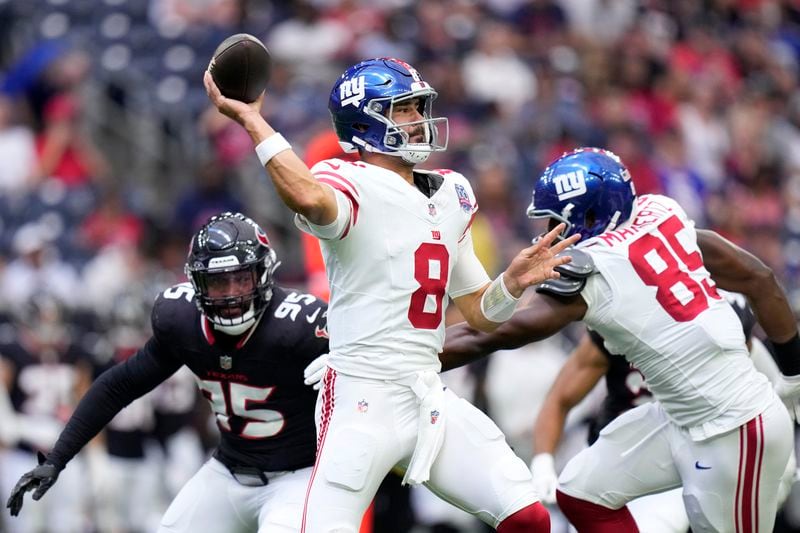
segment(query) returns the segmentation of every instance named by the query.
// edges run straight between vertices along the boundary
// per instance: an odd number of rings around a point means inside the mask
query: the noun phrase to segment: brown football
[[[209,70],[214,81],[224,96],[249,103],[255,101],[267,85],[271,71],[271,56],[264,44],[257,38],[249,34],[242,33],[230,36],[221,43],[215,51],[209,66]]]

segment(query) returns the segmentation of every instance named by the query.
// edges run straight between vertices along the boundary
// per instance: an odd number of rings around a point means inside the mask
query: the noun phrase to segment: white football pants
[[[777,509],[777,498],[793,445],[793,425],[781,401],[776,396],[770,406],[762,413],[736,430],[702,441],[692,441],[686,432],[671,422],[657,402],[645,404],[624,413],[603,429],[597,442],[571,459],[559,477],[559,490],[571,496],[613,509],[618,509],[637,497],[683,486],[683,502],[694,533],[748,531],[771,532]]]
[[[248,532],[269,533],[294,533],[299,532],[305,494],[311,472],[311,467],[295,471],[269,474],[269,483],[264,486],[253,487],[241,485],[223,464],[212,457],[189,481],[177,495],[162,518],[158,533],[192,533],[204,531],[226,533]]]
[[[420,403],[410,387],[395,382],[353,377],[327,369],[317,406],[318,454],[305,505],[304,533],[356,533],[362,516],[385,476],[396,465],[408,465],[417,440]],[[529,468],[512,452],[499,428],[483,413],[447,389],[444,402],[446,418],[444,442],[433,464],[426,486],[441,498],[495,527],[506,517],[537,501]]]

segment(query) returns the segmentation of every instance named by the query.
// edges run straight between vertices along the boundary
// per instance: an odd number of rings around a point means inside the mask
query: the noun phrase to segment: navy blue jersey
[[[172,287],[157,297],[152,314],[153,337],[134,356],[101,375],[82,401],[49,457],[54,464],[63,465],[100,429],[126,404],[153,389],[184,364],[194,373],[201,391],[211,405],[221,434],[219,446],[215,456],[227,465],[253,466],[265,471],[292,470],[314,464],[316,437],[314,414],[317,392],[303,383],[303,370],[312,360],[328,351],[327,306],[313,296],[275,286],[270,302],[257,324],[241,336],[229,336],[216,331],[196,306],[193,288],[187,283]]]
[[[64,422],[70,415],[77,401],[76,386],[79,379],[80,365],[88,365],[89,356],[77,345],[70,343],[58,346],[49,346],[45,349],[39,349],[35,342],[25,342],[24,337],[0,344],[0,357],[8,363],[12,370],[12,379],[9,394],[12,405],[16,412],[35,418],[40,417]],[[18,445],[23,449],[30,450],[35,449],[28,443],[22,442]]]
[[[232,337],[218,333],[196,308],[190,285],[174,286],[156,299],[153,314],[153,340],[144,347],[160,358],[177,360],[189,367],[195,375],[202,393],[209,400],[221,433],[218,457],[225,462],[259,467],[263,470],[289,470],[313,464],[315,455],[316,433],[313,415],[317,392],[303,383],[303,369],[314,359],[328,350],[326,323],[326,305],[312,296],[276,287],[271,300],[259,323],[249,336]]]
[[[652,400],[652,396],[646,385],[643,375],[626,360],[624,356],[612,354],[605,348],[603,338],[597,333],[590,329],[589,333],[593,342],[602,352],[608,360],[609,366],[606,376],[607,395],[604,400],[599,413],[590,423],[589,438],[590,445],[596,440],[601,429],[620,414],[638,405]]]

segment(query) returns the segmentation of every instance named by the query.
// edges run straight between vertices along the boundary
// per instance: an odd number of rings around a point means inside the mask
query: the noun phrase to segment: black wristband
[[[800,335],[796,334],[790,340],[783,343],[777,343],[770,340],[775,356],[775,360],[783,375],[792,376],[800,374]]]

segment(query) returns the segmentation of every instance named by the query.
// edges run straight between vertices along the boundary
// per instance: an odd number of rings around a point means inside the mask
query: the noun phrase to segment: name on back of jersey
[[[647,195],[640,197],[637,201],[637,210],[631,223],[620,229],[606,232],[594,238],[611,247],[617,244],[622,243],[647,231],[657,222],[662,220],[668,215],[674,213],[674,208],[666,202],[661,202],[662,198]]]

